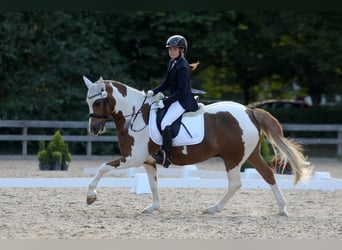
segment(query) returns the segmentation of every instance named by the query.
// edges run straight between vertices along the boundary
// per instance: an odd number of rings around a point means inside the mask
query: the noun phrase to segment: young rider
[[[165,99],[158,102],[158,107],[167,109],[167,112],[161,122],[162,136],[163,142],[162,146],[157,154],[152,155],[158,164],[162,164],[166,169],[171,163],[171,159],[170,155],[172,144],[172,139],[170,127],[174,121],[178,119],[185,111],[195,111],[198,109],[198,105],[191,91],[190,74],[190,67],[188,62],[185,57],[185,54],[187,50],[187,41],[182,35],[173,35],[167,39],[166,44],[170,59],[167,72],[164,81],[159,86],[152,90],[147,90],[147,97],[150,97],[158,93],[166,90],[170,90],[170,95]]]

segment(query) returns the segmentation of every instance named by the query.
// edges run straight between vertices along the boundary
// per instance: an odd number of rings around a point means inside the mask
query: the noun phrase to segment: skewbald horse
[[[221,211],[227,202],[241,186],[240,167],[246,160],[250,163],[270,186],[279,207],[278,215],[287,215],[285,198],[277,185],[273,169],[265,162],[260,152],[261,133],[265,134],[267,139],[272,146],[276,157],[284,162],[288,161],[292,166],[294,173],[294,185],[311,174],[311,169],[302,152],[301,146],[284,137],[280,123],[269,113],[261,109],[250,109],[243,105],[233,102],[219,102],[204,106],[204,123],[205,135],[201,143],[193,145],[173,147],[171,151],[172,163],[179,166],[198,163],[213,157],[221,157],[225,165],[228,179],[228,189],[222,198],[203,212],[213,214]],[[157,101],[158,95],[147,99],[144,91],[139,91],[122,83],[110,80],[103,80],[102,76],[95,84],[85,77],[83,77],[84,82],[88,89],[87,98],[89,109],[89,132],[93,137],[105,132],[105,123],[111,116],[116,126],[121,156],[120,158],[103,164],[99,167],[95,176],[89,185],[87,193],[87,205],[92,204],[97,198],[96,188],[102,176],[113,169],[144,166],[147,173],[152,194],[152,204],[143,209],[143,213],[151,213],[160,208],[160,203],[158,189],[157,166],[151,155],[159,150],[159,146],[150,139],[149,124],[149,114],[152,103]]]

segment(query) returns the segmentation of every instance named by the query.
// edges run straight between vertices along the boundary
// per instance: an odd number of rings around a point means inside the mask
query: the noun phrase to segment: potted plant
[[[60,170],[62,169],[61,165],[62,167],[62,153],[58,151],[53,151],[52,154],[52,158],[51,158],[52,160],[51,165],[52,169],[50,170]]]
[[[38,157],[39,165],[39,170],[49,170],[50,168],[49,162],[49,158],[46,150],[45,149],[45,142],[41,141],[40,140],[39,145]]]
[[[54,135],[52,139],[46,147],[44,140],[39,142],[39,149],[38,153],[39,167],[40,170],[68,170],[69,164],[72,158],[69,149],[68,144],[64,142],[59,130],[57,130]]]

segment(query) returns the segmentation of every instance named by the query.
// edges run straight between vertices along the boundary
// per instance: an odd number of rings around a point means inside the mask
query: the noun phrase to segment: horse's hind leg
[[[228,178],[228,189],[224,196],[213,206],[204,211],[204,213],[211,214],[213,214],[221,211],[230,198],[238,191],[241,186],[240,171],[240,166],[237,166],[230,170],[229,170],[227,174]]]
[[[288,214],[286,210],[286,201],[283,195],[276,182],[274,172],[271,168],[264,160],[258,151],[256,149],[249,158],[248,161],[251,165],[255,167],[255,168],[263,178],[270,186],[273,193],[277,201],[279,208],[279,215],[287,216]]]

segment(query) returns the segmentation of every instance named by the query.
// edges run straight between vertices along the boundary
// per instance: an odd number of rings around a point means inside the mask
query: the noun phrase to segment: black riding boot
[[[171,130],[170,126],[167,126],[162,132],[163,144],[161,150],[156,154],[152,155],[153,157],[156,161],[156,163],[161,164],[166,168],[168,168],[171,163],[171,157],[172,139]]]

